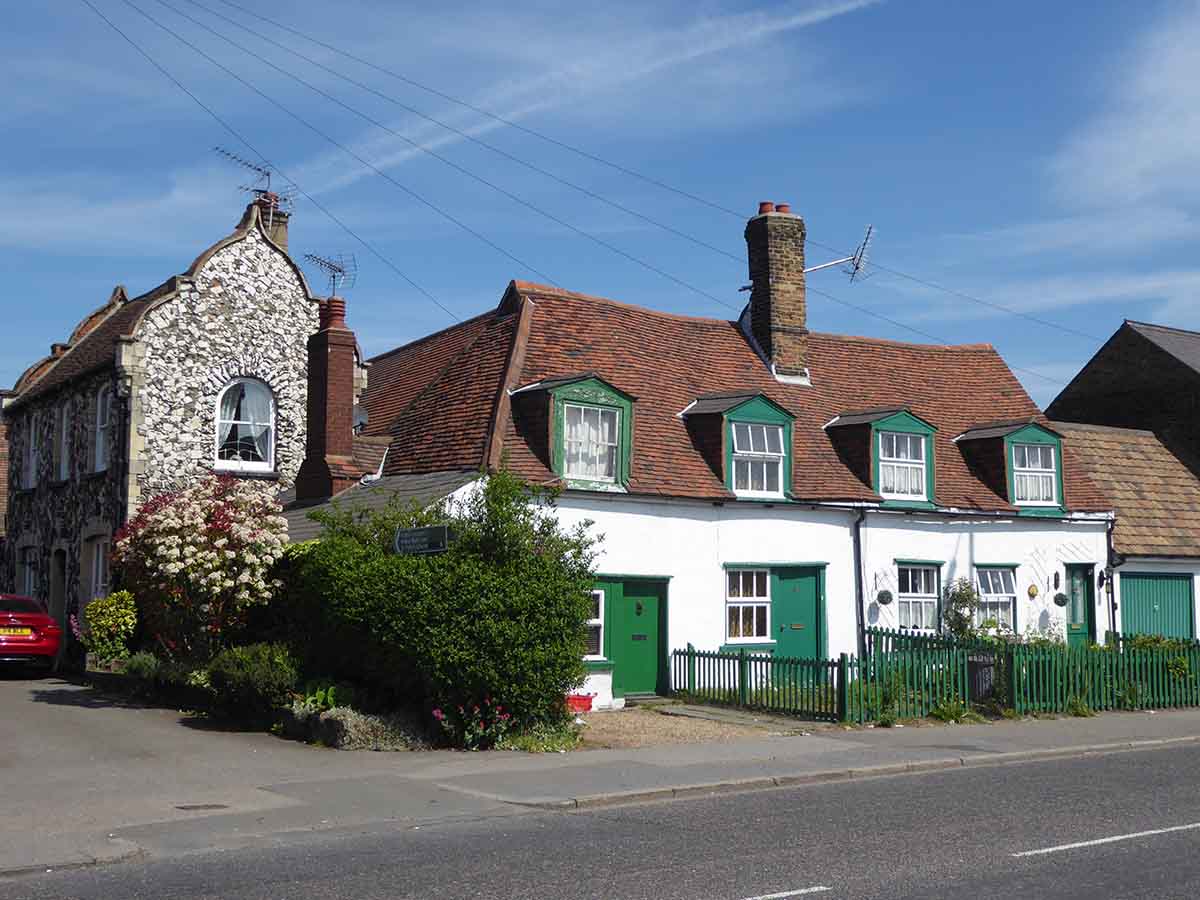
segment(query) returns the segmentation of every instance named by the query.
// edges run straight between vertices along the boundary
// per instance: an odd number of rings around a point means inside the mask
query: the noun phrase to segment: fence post
[[[1011,706],[1018,714],[1023,712],[1023,706],[1017,692],[1018,688],[1018,682],[1016,652],[1016,646],[1008,645],[1003,650],[1006,666],[1005,676],[1008,682],[1008,693]]]
[[[837,673],[837,720],[843,722],[849,720],[849,656],[844,652],[839,655]]]
[[[747,706],[749,698],[748,671],[748,665],[746,647],[739,648],[738,669],[738,680],[739,702],[740,706]]]
[[[686,674],[687,686],[688,695],[695,696],[696,667],[695,648],[689,641],[686,651],[686,660],[687,670]]]

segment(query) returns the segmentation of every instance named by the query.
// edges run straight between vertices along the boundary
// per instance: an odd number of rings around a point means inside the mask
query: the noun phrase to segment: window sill
[[[230,477],[247,480],[280,481],[280,476],[278,472],[215,468],[213,468],[213,474],[224,477]]]
[[[589,672],[611,672],[614,668],[614,664],[611,660],[603,659],[583,659],[584,669]]]
[[[744,650],[752,652],[758,652],[773,653],[776,646],[776,642],[772,640],[755,640],[757,641],[735,642],[726,643],[720,646],[719,652],[724,653],[734,653]]]
[[[1061,517],[1067,514],[1065,508],[1059,505],[1027,505],[1017,504],[1018,515],[1027,516]]]
[[[908,500],[889,498],[885,497],[881,505],[881,509],[933,510],[937,508],[937,504],[928,500]]]
[[[109,470],[106,468],[85,473],[81,477],[83,481],[93,481],[103,479],[109,474]]]
[[[591,481],[567,478],[563,478],[564,486],[567,490],[574,490],[596,492],[619,493],[627,493],[627,489],[624,485],[614,482],[609,482]]]
[[[49,487],[53,490],[57,490],[67,486],[71,483],[71,478],[60,479],[49,482]]]

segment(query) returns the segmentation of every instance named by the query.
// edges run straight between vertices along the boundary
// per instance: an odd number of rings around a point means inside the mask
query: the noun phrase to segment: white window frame
[[[741,497],[761,497],[780,498],[784,497],[785,469],[787,454],[785,426],[779,424],[735,421],[729,423],[732,435],[731,482],[735,495]],[[739,464],[745,467],[748,485],[753,483],[753,471],[756,466],[762,466],[764,488],[760,490],[738,486]],[[768,467],[773,464],[776,469],[777,490],[766,489]],[[777,435],[778,452],[769,450],[771,433]],[[761,434],[761,449],[755,449],[755,434]],[[749,446],[743,446],[740,429],[744,429]]]
[[[984,566],[976,568],[976,576],[980,597],[980,604],[974,615],[974,623],[978,628],[985,621],[994,619],[1003,627],[1016,631],[1017,582],[1016,577],[1016,569],[1011,567],[1000,567]],[[997,615],[991,615],[991,607],[1006,607],[1008,621]],[[1005,573],[1011,578],[1012,591],[1003,590]],[[999,586],[1002,590],[996,591],[997,584],[992,576],[999,576]]]
[[[910,564],[897,564],[897,619],[898,627],[913,631],[937,632],[940,628],[940,567],[932,565]],[[934,625],[912,625],[912,608],[915,603],[920,605],[922,616],[921,621],[925,622],[927,610],[932,606]],[[920,590],[913,591],[913,572],[920,572]],[[905,571],[908,572],[908,590],[904,591]],[[904,624],[904,611],[907,606],[909,624]],[[924,583],[927,577],[929,581],[928,585]]]
[[[1058,488],[1058,454],[1054,445],[1042,443],[1013,442],[1011,446],[1011,458],[1013,477],[1013,501],[1015,505],[1035,507],[1055,507],[1059,505]],[[1019,500],[1019,485],[1022,478],[1029,479],[1037,478],[1040,482],[1049,479],[1051,500]],[[1051,463],[1049,469],[1042,466],[1033,467],[1028,465],[1028,448],[1037,448],[1040,456],[1042,447],[1050,453]],[[1018,449],[1026,449],[1026,466],[1017,466]]]
[[[927,436],[918,433],[893,431],[880,431],[878,435],[879,477],[879,494],[886,499],[913,501],[927,501],[929,496],[929,488],[927,476],[927,455],[929,451]],[[922,490],[919,494],[884,490],[884,468],[890,468],[897,472],[913,472],[918,473]],[[920,448],[921,456],[919,460],[903,459],[894,454],[890,456],[885,455],[885,442],[889,437],[895,440],[902,439],[911,446],[914,441]]]
[[[592,589],[591,594],[591,599],[597,601],[598,617],[588,619],[585,623],[588,629],[596,629],[598,636],[597,644],[599,652],[595,654],[584,654],[584,660],[595,661],[605,660],[604,649],[604,619],[606,599],[606,591],[602,589]]]
[[[563,401],[563,477],[575,481],[606,483],[616,483],[621,470],[621,410],[616,407],[567,401]],[[605,414],[611,414],[614,420],[611,443],[601,440],[594,445],[594,451],[591,455],[599,461],[601,449],[607,448],[613,462],[613,476],[600,475],[575,471],[571,472],[571,445],[578,443],[581,449],[580,460],[588,448],[593,446],[591,442],[585,439],[574,441],[569,440],[569,415],[572,408],[580,411],[581,423],[589,413],[596,415],[597,422],[597,434],[602,434],[602,421]]]
[[[277,404],[274,392],[268,384],[256,378],[238,377],[229,382],[218,394],[214,410],[214,420],[215,426],[213,456],[215,471],[269,473],[275,471],[275,461],[277,437]],[[226,394],[240,385],[252,385],[265,391],[269,399],[269,422],[255,422],[248,420],[230,420],[236,425],[264,426],[268,427],[268,451],[266,461],[220,459],[222,418],[221,411],[223,400]]]
[[[725,636],[727,644],[761,644],[772,640],[771,623],[771,571],[766,568],[745,567],[726,569],[724,573],[725,589]],[[744,630],[741,626],[744,621],[742,610],[749,609],[754,610],[752,616],[755,634],[748,636],[743,634],[735,635],[730,634],[730,611],[735,608],[739,610],[738,620],[740,632]],[[760,607],[765,609],[763,620],[766,628],[761,635],[757,633],[758,615],[757,611]],[[747,580],[745,576],[749,576],[749,582],[755,593],[747,597],[744,591]],[[737,576],[739,588],[736,597],[731,590],[733,576]],[[762,582],[764,593],[758,593],[760,577]]]
[[[110,386],[104,386],[99,389],[96,396],[93,467],[93,472],[102,472],[108,470],[110,453],[110,441],[112,410],[112,391]]]
[[[66,401],[58,409],[58,462],[56,477],[58,481],[66,481],[70,479],[72,472],[70,447],[71,448],[70,432],[71,426],[71,401]]]
[[[91,600],[99,599],[108,596],[111,590],[110,579],[110,541],[108,537],[99,537],[91,540],[91,582],[89,586]]]
[[[25,489],[33,490],[38,485],[38,468],[41,454],[40,441],[40,415],[32,412],[27,418],[27,432],[25,446],[25,457],[23,462],[22,485]]]

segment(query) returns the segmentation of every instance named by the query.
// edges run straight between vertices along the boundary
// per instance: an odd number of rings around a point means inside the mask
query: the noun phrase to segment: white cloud
[[[1051,166],[1064,202],[1079,206],[1137,203],[1158,199],[1177,202],[1181,196],[1200,197],[1200,104],[1200,4],[1193,1],[1171,7],[1171,13],[1151,27],[1125,59],[1110,60],[1105,66],[1112,79],[1103,111],[1061,148]]]

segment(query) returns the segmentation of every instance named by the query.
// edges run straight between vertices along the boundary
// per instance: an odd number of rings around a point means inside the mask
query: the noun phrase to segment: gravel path
[[[583,716],[586,726],[583,733],[583,748],[634,748],[666,744],[711,742],[763,737],[773,731],[768,725],[752,726],[665,715],[650,709],[638,707],[624,710],[590,712]]]

